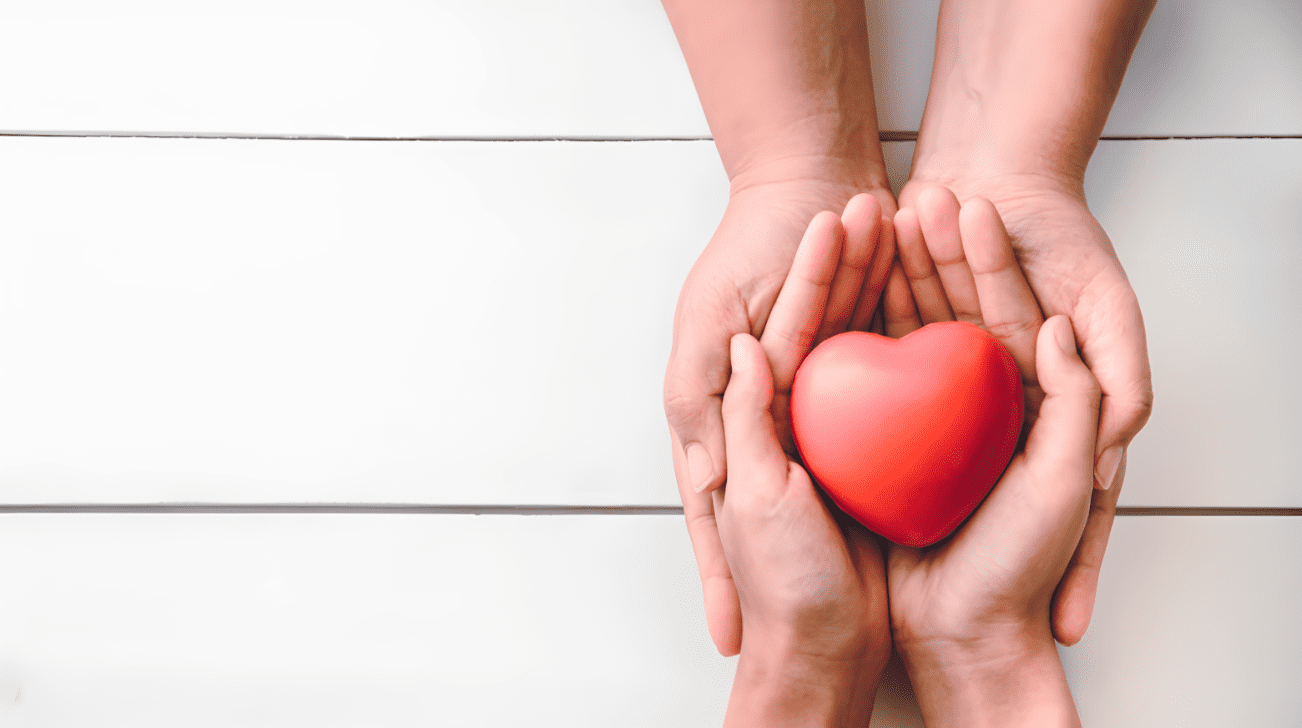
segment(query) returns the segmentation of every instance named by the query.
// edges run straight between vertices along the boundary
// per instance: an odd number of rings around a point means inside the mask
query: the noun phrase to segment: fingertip
[[[1036,360],[1037,378],[1047,394],[1072,394],[1076,396],[1087,397],[1092,400],[1096,418],[1101,392],[1097,380],[1084,363],[1078,351],[1071,321],[1066,315],[1055,315],[1044,322],[1038,335],[1036,349]]]
[[[1060,314],[1050,317],[1041,324],[1036,343],[1036,355],[1041,367],[1045,364],[1052,363],[1053,368],[1061,368],[1064,364],[1081,363],[1072,326],[1068,317]]]
[[[861,219],[870,225],[881,218],[882,212],[880,203],[874,196],[868,193],[859,193],[850,199],[840,217],[843,225],[848,228],[853,220]]]
[[[794,274],[818,285],[827,285],[833,281],[841,253],[846,241],[846,230],[842,223],[840,215],[826,210],[818,213],[811,220],[793,258],[788,278]]]
[[[735,334],[730,338],[730,362],[733,373],[746,369],[744,368],[748,365],[745,338],[750,336],[744,332]]]
[[[986,198],[976,197],[968,200],[962,204],[959,214],[960,224],[966,221],[970,224],[979,223],[985,226],[989,226],[997,224],[1002,227],[1002,218],[994,204]]]
[[[1079,359],[1074,331],[1069,318],[1064,315],[1056,315],[1049,320],[1053,321],[1055,318],[1053,333],[1055,341],[1063,353],[1073,358]]]
[[[816,214],[811,220],[806,232],[805,241],[827,235],[837,236],[843,235],[844,231],[841,216],[827,209]]]
[[[958,199],[950,189],[941,185],[932,185],[927,187],[918,195],[916,204],[920,220],[925,220],[930,223],[948,224],[951,214],[956,220],[960,210],[960,205]]]
[[[1078,644],[1087,632],[1092,616],[1095,595],[1091,588],[1089,595],[1080,595],[1073,593],[1065,594],[1063,599],[1055,601],[1052,618],[1052,629],[1055,639],[1061,644],[1068,647]]]
[[[732,657],[740,653],[742,624],[739,599],[734,583],[730,579],[709,579],[704,585],[704,598],[707,627],[711,639],[721,656]]]
[[[730,341],[730,361],[733,374],[748,378],[754,376],[757,356],[765,356],[762,347],[757,339],[749,333],[743,333],[734,334]]]
[[[897,230],[902,228],[914,231],[917,227],[917,212],[915,208],[911,207],[905,207],[898,210],[892,218],[893,224]]]
[[[1018,269],[1015,253],[999,212],[993,203],[984,198],[975,198],[964,202],[958,214],[958,221],[964,254],[975,273],[988,273],[1010,268]]]

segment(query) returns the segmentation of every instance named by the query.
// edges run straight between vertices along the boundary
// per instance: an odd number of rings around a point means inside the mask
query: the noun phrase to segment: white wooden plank
[[[1113,531],[1090,631],[1078,646],[1061,651],[1084,725],[1115,726],[1290,726],[1302,724],[1302,693],[1297,688],[1302,669],[1302,578],[1295,555],[1302,552],[1302,519],[1278,517],[1135,517],[1119,519]]]
[[[661,516],[503,517],[441,516],[309,516],[7,515],[0,518],[0,552],[6,555],[6,586],[0,600],[0,720],[11,726],[298,725],[425,725],[718,726],[735,662],[716,656],[704,630],[698,582],[681,518]],[[1302,716],[1294,680],[1302,671],[1302,586],[1291,555],[1302,549],[1302,518],[1130,517],[1117,521],[1091,630],[1082,645],[1062,651],[1076,700],[1087,725],[1132,726],[1294,725]],[[906,684],[882,689],[875,725],[918,725]]]
[[[6,586],[0,597],[0,691],[0,722],[7,726],[510,726],[699,726],[721,724],[734,662],[717,657],[703,624],[699,584],[681,517],[269,516],[66,516],[0,517],[0,552],[5,555]]]
[[[1302,288],[1302,140],[1174,140],[1153,142],[1102,142],[1090,169],[1087,193],[1093,210],[1110,235],[1140,299],[1147,331],[1155,394],[1153,416],[1131,449],[1123,505],[1245,506],[1301,506],[1302,496],[1293,454],[1302,438],[1302,385],[1295,372],[1302,345]]]
[[[483,0],[473,3],[413,0],[247,0],[200,2],[57,0],[52,2],[6,3],[0,14],[0,129],[148,131],[375,136],[484,136],[699,135],[706,126],[686,67],[660,4],[654,0]]]
[[[423,143],[226,140],[9,138],[0,140],[0,227],[0,501],[336,501],[677,503],[660,394],[678,288],[720,216],[728,190],[711,143]]]
[[[400,0],[242,0],[218,4],[196,2],[49,0],[6,4],[0,18],[0,129],[385,136],[569,137],[700,136],[709,132],[671,29],[656,0],[487,0],[471,3]],[[1215,0],[1181,0],[1158,3],[1105,133],[1115,135],[1302,134],[1302,47],[1296,41],[1302,8],[1289,0],[1220,3]],[[939,0],[868,2],[879,116],[884,130],[916,130],[925,104]]]
[[[9,138],[0,146],[0,453],[0,502],[337,502],[676,504],[659,395],[677,289],[722,212],[727,190],[710,142],[601,143],[432,143]],[[1102,143],[1089,177],[1090,200],[1118,250],[1144,305],[1157,393],[1155,415],[1133,449],[1122,505],[1302,507],[1288,453],[1302,435],[1302,392],[1288,366],[1299,346],[1302,204],[1302,140],[1204,140]],[[911,144],[890,144],[887,154],[899,182]],[[1206,179],[1223,180],[1211,198]]]

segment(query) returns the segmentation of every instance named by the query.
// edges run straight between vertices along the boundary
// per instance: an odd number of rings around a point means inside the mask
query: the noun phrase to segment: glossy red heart
[[[932,323],[897,340],[870,333],[848,332],[829,338],[811,352],[798,369],[792,387],[790,410],[794,438],[807,470],[840,508],[875,532],[899,544],[917,547],[933,544],[951,533],[979,504],[1003,472],[1015,449],[1023,419],[1023,390],[1019,371],[1009,352],[987,332],[966,322]]]

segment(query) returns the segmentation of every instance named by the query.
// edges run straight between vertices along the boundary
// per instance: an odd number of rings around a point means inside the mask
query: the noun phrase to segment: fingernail
[[[1095,475],[1100,490],[1109,490],[1117,472],[1123,451],[1119,444],[1104,451],[1097,460]]]
[[[1064,352],[1072,355],[1076,355],[1076,343],[1071,323],[1068,319],[1065,325],[1058,325],[1055,334],[1055,339],[1059,346]]]
[[[712,481],[714,473],[714,467],[708,452],[700,443],[691,443],[686,448],[686,455],[689,473],[694,491],[699,493]]]
[[[735,370],[743,370],[749,367],[749,353],[747,350],[746,343],[740,333],[733,336],[730,342],[730,350],[732,368]]]

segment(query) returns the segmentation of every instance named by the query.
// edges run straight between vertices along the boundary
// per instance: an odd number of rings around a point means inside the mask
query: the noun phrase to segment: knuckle
[[[1042,322],[1025,320],[1011,321],[994,322],[986,321],[985,328],[992,336],[1002,340],[1014,340],[1037,335]]]
[[[1134,395],[1125,397],[1103,393],[1106,407],[1117,414],[1122,422],[1124,428],[1137,433],[1147,422],[1151,416],[1153,405],[1153,399],[1151,388],[1145,387]]]
[[[669,423],[674,429],[678,430],[699,419],[701,404],[699,399],[683,394],[666,392],[664,400],[664,412]]]

